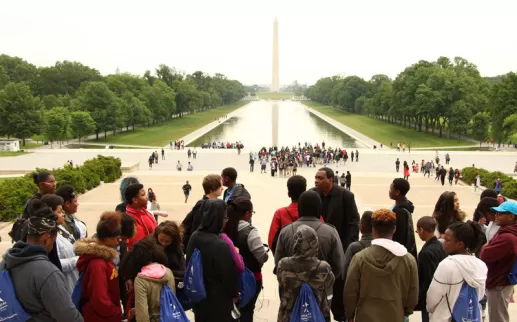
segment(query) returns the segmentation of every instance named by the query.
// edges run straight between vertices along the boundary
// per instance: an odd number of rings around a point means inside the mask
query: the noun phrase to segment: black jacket
[[[221,239],[219,235],[222,229],[224,219],[226,212],[226,204],[221,199],[210,199],[205,202],[202,221],[199,229],[194,232],[187,247],[187,263],[195,249],[199,249],[202,259],[204,280],[207,297],[193,306],[196,317],[195,321],[226,321],[230,319],[232,308],[233,310],[233,298],[238,297],[238,277],[236,268],[230,250],[229,245]]]
[[[183,280],[186,268],[186,264],[185,255],[183,249],[179,248],[179,249],[172,245],[171,245],[163,249],[168,259],[168,268],[173,272],[175,279],[179,280]]]
[[[405,246],[409,253],[411,253],[417,259],[417,251],[414,230],[415,232],[415,226],[413,222],[412,215],[414,211],[414,206],[410,200],[404,199],[404,200],[395,205],[392,211],[395,212],[397,220],[396,221],[396,230],[393,236],[393,240]]]
[[[197,202],[192,209],[187,215],[183,221],[182,224],[184,232],[183,241],[183,249],[186,250],[190,239],[193,233],[196,231],[200,224],[203,216],[202,209],[203,211],[203,206],[205,202],[208,199],[205,194],[202,199]]]
[[[415,310],[420,311],[426,311],[426,295],[433,278],[435,272],[440,262],[447,257],[447,256],[440,241],[435,236],[432,239],[425,243],[418,255],[417,265],[418,263],[419,289],[419,300]]]
[[[243,184],[237,184],[233,187],[235,188],[233,192],[230,197],[231,198],[235,198],[239,196],[243,196],[248,198],[251,199],[251,195],[250,194],[246,189]],[[227,189],[224,191],[223,198],[225,201],[227,196],[227,195],[231,189]]]
[[[323,204],[328,203],[327,212],[322,214],[325,222],[334,226],[339,234],[344,252],[352,242],[358,241],[359,237],[359,216],[354,194],[348,190],[335,184],[327,197],[324,197],[322,193],[313,188],[311,189],[319,194]],[[329,201],[325,199],[329,197]]]

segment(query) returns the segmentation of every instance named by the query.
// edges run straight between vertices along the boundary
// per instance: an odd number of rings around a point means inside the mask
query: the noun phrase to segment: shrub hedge
[[[67,164],[62,168],[50,170],[44,169],[36,169],[36,172],[45,171],[51,172],[54,176],[57,182],[57,188],[65,184],[69,184],[73,186],[76,193],[83,193],[99,185],[101,181],[109,183],[118,180],[122,175],[121,166],[121,162],[119,158],[109,157],[98,155],[96,158],[85,161],[82,166],[71,166]],[[37,190],[32,178],[32,174],[28,174],[22,177],[18,177],[4,180],[0,183],[0,221],[9,221],[14,219],[22,214],[25,203]]]
[[[501,180],[502,184],[502,188],[501,193],[505,197],[513,199],[517,199],[517,181],[512,177],[504,173],[499,171],[491,172],[485,169],[471,167],[467,167],[462,170],[462,180],[468,184],[472,184],[475,182],[475,178],[478,173],[481,177],[481,185],[487,188],[494,189],[497,178]]]

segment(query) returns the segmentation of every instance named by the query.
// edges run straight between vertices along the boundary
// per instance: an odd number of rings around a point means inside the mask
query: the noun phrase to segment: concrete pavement
[[[170,220],[181,221],[195,203],[203,195],[201,184],[202,178],[209,173],[220,173],[221,169],[228,166],[233,166],[239,171],[238,182],[243,183],[250,192],[256,213],[253,218],[253,223],[259,231],[264,242],[266,242],[270,223],[275,210],[288,205],[290,201],[287,195],[286,178],[272,177],[268,174],[261,174],[258,165],[254,173],[249,173],[248,156],[244,150],[239,157],[235,150],[198,150],[198,160],[190,159],[194,166],[194,172],[175,171],[175,165],[178,159],[182,161],[185,169],[187,160],[186,151],[167,151],[165,162],[161,160],[151,170],[147,170],[145,162],[151,150],[103,150],[97,151],[85,150],[51,151],[52,153],[35,153],[14,158],[8,161],[0,160],[0,169],[6,166],[27,167],[60,167],[66,160],[71,159],[77,164],[99,153],[118,156],[125,162],[137,160],[144,161],[139,171],[130,174],[140,179],[147,188],[153,188],[162,209],[168,211]],[[403,175],[394,171],[394,160],[397,156],[409,161],[413,158],[419,160],[421,155],[427,159],[434,158],[434,151],[410,155],[388,151],[365,150],[360,151],[360,162],[348,163],[346,169],[352,172],[352,187],[360,213],[365,210],[391,207],[393,203],[388,196],[388,190],[392,179]],[[407,197],[415,204],[414,223],[422,216],[432,214],[435,203],[442,192],[449,190],[455,191],[459,196],[461,207],[470,217],[479,201],[479,192],[475,193],[471,187],[461,185],[455,186],[442,186],[432,178],[425,178],[420,174],[412,174],[410,178],[411,190]],[[78,216],[87,223],[90,236],[94,233],[95,226],[101,213],[106,210],[113,210],[120,201],[119,182],[108,184],[103,184],[79,197],[79,207]],[[276,321],[279,302],[276,276],[272,274],[274,260],[271,255],[263,269],[264,279],[264,290],[260,295],[257,304],[255,321]],[[500,169],[510,162],[513,169],[514,156],[501,153],[482,153],[466,152],[461,154],[451,153],[451,166],[460,167],[471,164],[473,157],[477,157],[476,164],[491,165]],[[0,228],[0,235],[3,241],[0,245],[0,252],[4,252],[10,245],[7,233],[11,226]],[[298,172],[307,178],[309,188],[313,186],[315,168],[300,168]],[[187,179],[193,187],[190,200],[185,204],[181,188]],[[511,303],[513,321],[517,321],[517,307]],[[418,313],[412,316],[410,321],[421,321]],[[331,165],[333,169],[342,172],[346,168]],[[423,246],[416,235],[419,249]]]

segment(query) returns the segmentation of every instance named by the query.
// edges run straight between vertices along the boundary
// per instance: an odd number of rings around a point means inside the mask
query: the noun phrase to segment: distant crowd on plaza
[[[273,215],[266,244],[253,223],[255,211],[251,193],[238,180],[235,168],[224,168],[220,174],[208,174],[202,181],[204,194],[181,223],[165,220],[158,224],[159,217],[167,217],[167,212],[158,209],[156,193],[133,177],[125,177],[120,184],[120,200],[113,200],[113,210],[102,213],[95,229],[90,231],[78,217],[79,205],[73,185],[62,185],[56,191],[57,183],[51,173],[41,172],[33,176],[38,190],[27,202],[23,212],[13,225],[10,235],[15,243],[4,255],[0,268],[0,308],[0,320],[8,321],[5,315],[13,311],[31,321],[87,322],[156,321],[170,320],[187,321],[184,311],[192,309],[197,322],[253,321],[255,307],[264,284],[263,265],[273,259],[280,301],[278,321],[332,321],[372,322],[376,321],[401,322],[419,310],[423,321],[481,321],[487,311],[489,321],[510,321],[508,307],[513,295],[513,286],[517,281],[517,202],[497,200],[497,192],[488,188],[483,191],[473,217],[468,221],[455,192],[447,191],[441,194],[430,216],[424,216],[413,222],[415,206],[406,196],[410,190],[410,183],[402,178],[395,178],[389,186],[387,198],[393,201],[392,208],[365,211],[360,217],[353,192],[337,183],[333,169],[322,167],[315,170],[314,187],[308,189],[306,177],[293,174],[287,181],[286,191],[292,203],[279,207]],[[308,144],[303,148],[278,150],[261,156],[279,159],[316,150]],[[313,160],[324,158],[335,150],[325,150],[322,143],[321,152]],[[416,245],[415,232],[425,245],[419,250]]]
[[[261,173],[268,173],[267,167],[268,165],[271,176],[283,176],[296,175],[297,167],[315,167],[318,165],[327,166],[330,164],[341,165],[345,165],[350,157],[352,162],[359,162],[359,150],[350,150],[350,154],[345,148],[334,148],[327,146],[323,140],[320,146],[317,142],[314,146],[309,142],[305,142],[303,146],[301,142],[291,148],[287,147],[263,147],[257,152],[249,151],[249,162],[250,172],[254,172],[255,163],[259,162]]]

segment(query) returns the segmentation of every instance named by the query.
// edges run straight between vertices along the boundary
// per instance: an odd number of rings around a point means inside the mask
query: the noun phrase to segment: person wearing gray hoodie
[[[0,263],[0,270],[9,270],[16,293],[16,297],[26,312],[33,317],[29,321],[40,322],[84,322],[83,318],[72,302],[71,295],[68,290],[64,276],[58,268],[50,262],[48,254],[52,249],[57,237],[58,230],[55,218],[37,217],[29,217],[29,225],[27,243],[20,241],[15,244],[4,254],[2,263]],[[48,217],[52,217],[52,211],[49,207]]]

